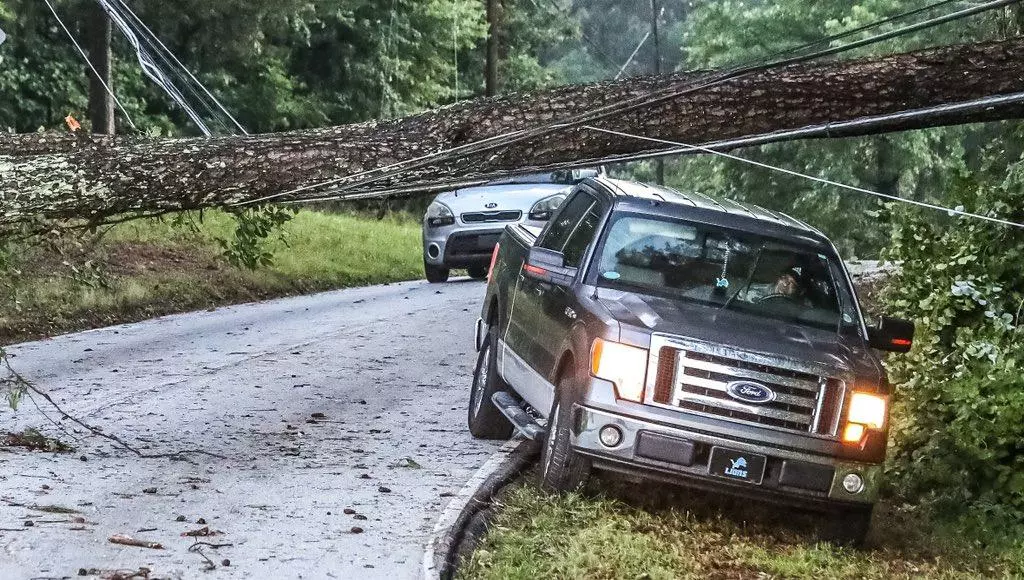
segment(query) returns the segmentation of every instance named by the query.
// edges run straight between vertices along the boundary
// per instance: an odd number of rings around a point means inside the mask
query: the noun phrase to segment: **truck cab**
[[[831,524],[826,533],[844,543],[860,542],[868,530],[873,503],[877,500],[889,426],[890,387],[878,351],[906,352],[912,344],[913,323],[884,317],[876,327],[866,326],[850,277],[835,247],[821,232],[793,218],[755,206],[630,182],[597,177],[578,184],[544,229],[509,226],[494,252],[487,291],[477,333],[478,358],[468,409],[469,428],[476,437],[508,438],[515,430],[543,442],[540,472],[543,486],[560,492],[580,487],[594,470],[607,470],[823,511]]]

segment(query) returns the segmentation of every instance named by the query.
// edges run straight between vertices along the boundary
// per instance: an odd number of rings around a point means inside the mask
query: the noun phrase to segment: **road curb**
[[[454,577],[458,561],[465,548],[474,545],[478,541],[489,515],[494,496],[517,476],[532,462],[539,449],[536,442],[524,439],[513,439],[502,446],[473,475],[440,514],[430,539],[425,548],[422,565],[422,579],[427,580],[447,580]]]

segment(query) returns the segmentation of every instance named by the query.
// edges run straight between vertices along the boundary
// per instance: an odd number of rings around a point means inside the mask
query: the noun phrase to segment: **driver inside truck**
[[[796,276],[791,269],[782,273],[778,278],[773,289],[773,294],[796,300],[800,297],[800,287]]]

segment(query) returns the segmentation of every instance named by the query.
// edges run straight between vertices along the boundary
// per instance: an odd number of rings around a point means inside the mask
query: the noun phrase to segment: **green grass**
[[[115,226],[95,244],[82,249],[70,244],[57,250],[39,247],[20,249],[14,257],[19,275],[7,278],[0,300],[0,344],[90,327],[142,319],[170,313],[316,291],[422,278],[420,226],[410,219],[374,219],[357,216],[304,211],[284,226],[284,241],[272,240],[274,264],[254,271],[231,267],[223,257],[215,238],[230,238],[234,225],[230,217],[220,212],[206,212],[196,229],[173,225],[170,221],[142,220]]]
[[[1024,539],[1003,538],[1000,546],[982,544],[948,529],[933,528],[896,511],[879,510],[868,549],[858,550],[817,542],[808,527],[815,519],[809,515],[791,517],[780,509],[756,508],[751,518],[743,505],[709,507],[703,494],[650,502],[621,498],[622,490],[595,496],[576,494],[549,496],[528,485],[516,488],[505,497],[483,543],[459,571],[463,579],[571,578],[588,579],[752,578],[841,579],[931,578],[939,579],[1024,577]]]

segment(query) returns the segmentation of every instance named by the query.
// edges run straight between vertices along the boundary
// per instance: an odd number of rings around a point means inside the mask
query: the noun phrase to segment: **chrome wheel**
[[[473,394],[472,409],[474,416],[478,415],[484,402],[485,387],[488,383],[489,376],[490,344],[488,342],[481,357],[480,356],[476,374],[476,382]]]
[[[555,444],[560,411],[560,405],[556,404],[552,412],[548,422],[548,434],[545,446],[544,462],[542,475],[546,477],[551,465]]]

